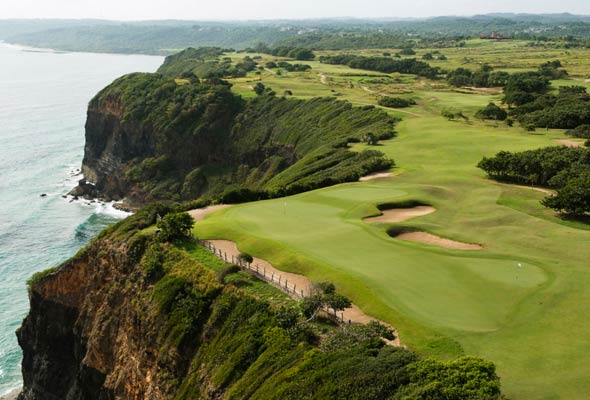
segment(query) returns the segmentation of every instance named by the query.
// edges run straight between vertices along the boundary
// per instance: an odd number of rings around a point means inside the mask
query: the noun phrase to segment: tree
[[[582,215],[590,213],[590,172],[584,172],[578,176],[568,179],[565,185],[557,190],[557,195],[545,198],[542,202],[542,204],[559,212],[575,215]]]
[[[288,56],[297,60],[305,61],[306,60],[312,60],[315,58],[315,54],[311,50],[304,48],[295,48],[288,53]]]
[[[434,58],[432,54],[433,53],[425,53],[422,58],[424,60],[433,60]]]
[[[498,106],[494,102],[490,102],[484,109],[480,110],[476,113],[476,117],[482,119],[502,121],[506,119],[508,115],[506,111]]]
[[[327,306],[333,309],[335,314],[338,311],[342,311],[347,308],[351,307],[352,303],[347,297],[340,294],[334,293],[325,295],[325,302]]]
[[[351,301],[345,296],[338,294],[334,285],[329,282],[321,282],[313,285],[310,296],[306,297],[299,303],[303,314],[310,321],[314,319],[319,311],[326,308],[331,308],[334,312],[341,311],[348,308],[352,305]]]
[[[158,236],[163,241],[170,241],[187,237],[189,237],[194,224],[193,218],[187,213],[169,213],[160,220],[157,224],[157,228],[159,229]]]
[[[254,86],[253,91],[259,96],[260,96],[264,93],[266,89],[265,85],[259,82]]]

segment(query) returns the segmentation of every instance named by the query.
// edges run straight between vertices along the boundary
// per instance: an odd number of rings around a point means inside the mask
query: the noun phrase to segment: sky
[[[447,15],[470,15],[497,12],[560,13],[565,12],[590,15],[590,0],[409,0],[232,0],[36,0],[0,0],[0,19],[11,18],[92,18],[126,20],[166,19],[209,20],[291,19],[337,17],[423,17]]]

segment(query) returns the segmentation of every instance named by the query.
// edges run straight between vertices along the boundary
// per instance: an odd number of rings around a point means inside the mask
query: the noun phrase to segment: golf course
[[[491,101],[500,102],[501,92],[453,89],[440,82],[410,75],[369,73],[341,66],[312,62],[312,72],[278,74],[272,71],[233,80],[233,90],[246,96],[253,95],[251,84],[260,81],[277,92],[291,91],[295,97],[334,96],[357,105],[377,105],[378,95],[395,95],[413,99],[418,104],[402,110],[386,109],[401,120],[396,126],[397,136],[373,146],[357,143],[350,150],[378,149],[396,162],[391,174],[366,181],[339,185],[284,198],[241,204],[219,210],[196,224],[194,233],[202,239],[224,239],[236,242],[241,250],[264,259],[280,270],[302,274],[314,281],[329,280],[366,313],[397,328],[402,344],[423,354],[448,359],[464,354],[484,357],[496,363],[504,392],[510,399],[581,399],[590,391],[590,343],[586,335],[590,328],[585,312],[590,306],[590,224],[564,219],[539,203],[547,194],[535,188],[504,184],[489,179],[476,165],[485,156],[490,157],[501,151],[520,151],[558,145],[557,140],[566,138],[563,130],[539,130],[531,133],[520,126],[476,119],[473,115]],[[469,56],[489,62],[501,52],[506,70],[525,69],[557,57],[575,72],[587,71],[588,50],[583,58],[577,50],[573,55],[526,53],[524,48],[505,49],[476,40],[468,44]],[[432,206],[436,211],[395,223],[363,220],[381,214],[380,209]],[[452,241],[479,246],[470,251],[396,238],[397,233],[422,232]],[[445,110],[462,113],[466,117],[450,121],[440,115]],[[451,63],[458,63],[459,52],[443,50]]]

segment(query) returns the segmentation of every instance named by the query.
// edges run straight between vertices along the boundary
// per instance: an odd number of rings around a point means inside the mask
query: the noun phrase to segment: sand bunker
[[[555,143],[556,142],[565,146],[570,147],[582,147],[584,146],[584,142],[582,141],[577,141],[566,139],[555,139]]]
[[[375,217],[364,218],[364,221],[372,223],[376,222],[385,223],[395,223],[400,222],[416,217],[425,215],[430,214],[436,211],[436,209],[430,206],[417,206],[412,208],[399,208],[387,210],[382,211],[382,215]]]
[[[199,209],[195,209],[188,212],[193,218],[196,221],[201,221],[209,214],[218,210],[229,207],[229,205],[214,205],[216,206],[211,206]]]
[[[391,175],[391,171],[383,171],[381,172],[373,173],[360,178],[359,181],[363,182],[372,180],[377,179],[389,177]]]
[[[453,240],[442,238],[438,236],[428,233],[424,232],[411,232],[407,233],[403,233],[395,237],[399,239],[427,244],[445,248],[459,250],[480,250],[484,247],[478,244],[471,244],[459,242]]]

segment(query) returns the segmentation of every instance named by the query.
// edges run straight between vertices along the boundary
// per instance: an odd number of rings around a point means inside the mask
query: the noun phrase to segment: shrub
[[[480,119],[503,121],[507,119],[508,115],[506,111],[498,106],[494,102],[490,102],[484,109],[480,110],[476,113],[476,117]]]
[[[411,55],[415,55],[416,53],[412,48],[408,47],[400,50],[399,54],[401,55],[405,55],[409,56]]]
[[[170,241],[187,237],[189,237],[194,224],[193,218],[188,213],[171,213],[164,216],[157,224],[158,229],[160,230],[158,234],[159,238],[164,241]]]
[[[233,265],[226,266],[221,269],[217,274],[218,278],[221,283],[224,283],[225,279],[226,276],[237,273],[241,271],[240,267],[238,265],[232,264]]]
[[[379,99],[378,102],[379,105],[390,108],[403,108],[411,106],[417,103],[412,99],[408,99],[397,97],[392,97],[384,96]]]
[[[566,135],[577,138],[583,138],[590,139],[590,124],[582,124],[584,125],[580,125],[573,129],[570,129],[566,131]]]
[[[253,262],[253,256],[252,256],[249,254],[243,252],[238,255],[238,260],[249,264]]]

